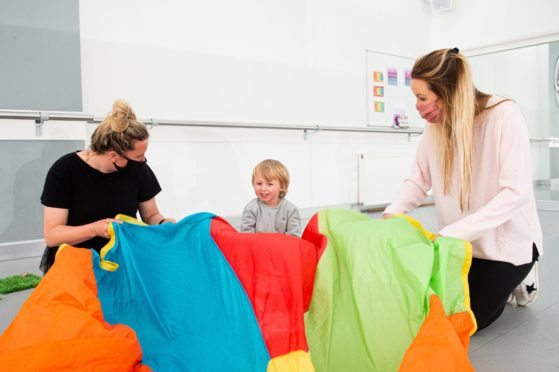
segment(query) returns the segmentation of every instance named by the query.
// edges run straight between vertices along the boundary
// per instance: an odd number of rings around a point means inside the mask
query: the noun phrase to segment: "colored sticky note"
[[[398,83],[398,73],[396,68],[389,68],[391,67],[387,68],[387,81],[388,85],[392,85],[396,86]]]
[[[373,74],[373,81],[376,82],[380,82],[382,83],[384,81],[383,76],[383,72],[378,71],[374,71]]]
[[[404,71],[405,85],[405,86],[409,87],[410,86],[411,78],[411,71],[408,69]]]
[[[384,112],[384,102],[376,101],[374,103],[374,108],[375,112]]]
[[[382,86],[374,86],[373,89],[373,95],[376,97],[384,97],[384,87]]]

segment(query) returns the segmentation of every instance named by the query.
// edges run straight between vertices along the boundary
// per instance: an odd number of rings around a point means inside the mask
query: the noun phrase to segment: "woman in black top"
[[[113,106],[113,110],[95,130],[88,149],[67,154],[56,161],[47,174],[41,201],[44,206],[44,236],[47,246],[42,258],[40,268],[46,274],[52,265],[59,245],[64,243],[83,248],[92,248],[98,251],[108,242],[108,227],[111,222],[122,223],[114,218],[117,214],[124,214],[135,217],[138,211],[143,221],[150,225],[176,221],[171,218],[166,218],[159,212],[155,199],[161,188],[154,174],[146,162],[145,153],[147,149],[149,135],[144,125],[138,122],[135,114],[126,102],[117,99]]]

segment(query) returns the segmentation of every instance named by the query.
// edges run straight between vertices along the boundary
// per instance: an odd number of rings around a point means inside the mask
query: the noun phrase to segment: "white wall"
[[[429,30],[430,11],[419,1],[414,3],[404,0],[385,2],[366,0],[339,1],[297,0],[274,1],[266,0],[153,1],[120,0],[108,3],[91,0],[81,0],[80,5],[80,21],[82,44],[83,103],[85,112],[106,112],[115,97],[125,97],[143,114],[156,117],[300,124],[343,125],[362,125],[366,124],[365,79],[365,49],[375,49],[409,55],[414,55],[427,46],[430,40],[424,36]],[[412,22],[417,25],[412,29],[400,26]]]
[[[526,1],[516,0],[454,0],[454,5],[452,10],[445,12],[433,12],[431,47],[434,49],[446,47],[458,47],[463,51],[512,43],[518,41],[543,37],[550,35],[559,34],[559,23],[556,18],[559,13],[559,2],[555,0]]]
[[[492,2],[455,0],[451,12],[435,13],[422,0],[350,0],[346,1],[290,0],[281,1],[257,0],[158,1],[134,0],[99,1],[80,0],[80,13],[83,112],[103,115],[109,111],[114,98],[126,98],[142,118],[231,121],[366,127],[366,102],[365,49],[415,57],[439,46],[456,46],[467,49],[533,37],[558,31],[559,25],[552,17],[558,13],[558,3],[553,0],[539,2],[539,7],[515,0]],[[343,134],[314,133],[304,142],[300,132],[226,130],[158,127],[153,129],[148,157],[164,189],[158,199],[162,212],[179,217],[201,210],[211,211],[224,216],[238,214],[251,197],[250,172],[257,161],[272,156],[284,161],[291,171],[293,181],[288,197],[301,208],[357,202],[357,153],[390,152],[397,146],[410,146],[405,135]],[[79,125],[69,130],[65,124],[49,123],[44,138],[72,138],[83,134],[86,139],[92,129]],[[1,135],[6,138],[34,136],[33,123],[2,125]]]
[[[270,130],[266,137],[255,138],[252,133],[237,133],[209,130],[199,130],[201,136],[212,135],[214,140],[192,138],[187,142],[178,142],[169,138],[151,141],[148,155],[149,163],[155,170],[164,190],[158,198],[161,208],[165,213],[179,217],[199,211],[209,211],[226,217],[240,215],[245,204],[254,197],[251,182],[252,169],[257,162],[266,158],[280,159],[290,170],[291,182],[287,198],[302,209],[331,206],[348,206],[358,201],[358,154],[376,152],[391,153],[401,148],[406,149],[416,144],[409,144],[406,135],[364,135],[360,138],[323,133],[311,134],[306,142],[301,132],[286,133]],[[377,185],[386,186],[382,174],[376,174]],[[167,128],[155,128],[153,134],[159,130],[168,132]]]
[[[372,49],[404,55],[416,55],[428,45],[430,10],[424,3],[399,0],[388,2],[365,0],[338,1],[298,0],[273,1],[265,0],[153,1],[119,0],[111,3],[81,0],[80,13],[84,112],[99,114],[109,111],[113,100],[118,97],[126,98],[142,118],[176,119],[366,127],[366,82],[365,49]],[[290,168],[292,182],[288,198],[301,208],[357,203],[357,154],[401,143],[407,147],[407,135],[341,134],[313,134],[304,142],[302,132],[251,130],[198,129],[159,127],[152,130],[148,159],[164,189],[157,199],[162,211],[179,217],[204,209],[225,216],[240,214],[244,206],[253,196],[250,180],[252,168],[260,160],[270,157],[279,159]],[[401,26],[415,23],[413,28]]]

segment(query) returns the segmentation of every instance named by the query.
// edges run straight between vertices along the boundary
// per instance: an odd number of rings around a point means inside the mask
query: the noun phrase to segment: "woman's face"
[[[146,139],[142,141],[134,141],[133,145],[133,149],[129,151],[124,154],[125,155],[127,159],[141,162],[145,161],[145,154],[147,150],[148,146],[148,139]]]
[[[148,139],[141,141],[134,141],[132,149],[124,153],[119,153],[113,150],[111,157],[111,161],[115,166],[117,170],[125,168],[131,161],[137,165],[141,165],[147,162],[145,155],[148,145]]]
[[[426,81],[418,79],[412,79],[410,84],[412,91],[416,98],[416,107],[422,118],[431,123],[438,123],[440,118],[440,112],[444,109],[442,101],[429,87],[428,83]]]

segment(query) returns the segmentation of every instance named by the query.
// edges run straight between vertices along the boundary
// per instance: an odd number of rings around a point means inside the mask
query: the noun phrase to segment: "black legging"
[[[498,318],[503,312],[512,291],[518,286],[531,270],[539,255],[536,247],[534,243],[533,248],[533,257],[532,262],[522,265],[516,266],[510,263],[473,258],[468,278],[471,304],[471,308],[475,316],[478,327],[478,331],[488,326]]]

